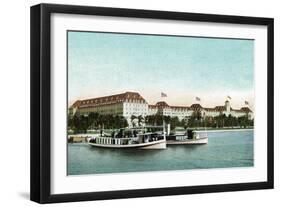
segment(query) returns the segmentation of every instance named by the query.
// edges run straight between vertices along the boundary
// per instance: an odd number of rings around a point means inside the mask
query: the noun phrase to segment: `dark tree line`
[[[213,117],[210,116],[202,117],[201,113],[197,112],[194,112],[191,116],[186,119],[185,127],[210,127],[214,128],[233,127],[241,127],[239,128],[253,127],[254,123],[254,119],[249,119],[248,115],[243,116],[239,117],[235,117],[231,115],[226,116],[225,114],[221,114],[217,116]]]
[[[158,114],[154,115],[150,115],[145,117],[145,123],[148,125],[158,126],[163,125],[163,118],[165,122],[165,124],[170,124],[171,128],[171,130],[175,129],[175,127],[180,126],[182,126],[182,122],[180,121],[178,117],[165,116]]]
[[[147,125],[160,126],[163,124],[163,118],[166,124],[170,124],[172,131],[177,127],[190,128],[205,127],[212,128],[235,127],[245,128],[254,126],[254,119],[249,119],[247,115],[239,117],[230,116],[232,115],[227,116],[223,114],[213,117],[208,116],[202,117],[201,112],[194,112],[192,115],[181,120],[180,121],[178,117],[164,116],[160,114],[150,115],[145,117],[132,115],[130,118],[133,127],[137,126],[141,126],[143,124]],[[68,129],[74,130],[74,133],[84,133],[90,129],[116,129],[121,128],[128,127],[128,123],[125,117],[118,115],[113,115],[109,114],[105,115],[93,112],[88,115],[76,115],[68,117]]]
[[[128,122],[127,121],[123,116],[108,114],[105,115],[93,112],[88,114],[90,115],[79,115],[69,116],[68,119],[68,128],[74,131],[74,133],[85,133],[87,130],[92,129],[102,129],[102,128],[106,129],[110,129],[123,128],[128,126]]]
[[[145,118],[145,123],[149,125],[161,125],[163,124],[163,120],[164,118],[166,124],[170,124],[171,126],[171,130],[175,129],[175,127],[191,128],[204,127],[214,128],[233,127],[238,127],[242,128],[251,127],[255,124],[253,119],[249,119],[247,115],[239,117],[235,117],[231,115],[227,116],[224,114],[222,114],[218,116],[213,117],[209,116],[203,117],[202,116],[200,112],[193,112],[192,116],[186,117],[180,121],[178,117],[163,116],[159,114],[147,116]]]

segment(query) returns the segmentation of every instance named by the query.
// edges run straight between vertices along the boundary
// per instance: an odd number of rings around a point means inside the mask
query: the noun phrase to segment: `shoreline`
[[[203,130],[197,130],[199,131],[214,132],[221,132],[236,131],[252,131],[255,129],[253,128],[249,128],[247,129],[213,129],[215,130],[211,129]]]
[[[239,129],[231,128],[227,128],[229,129],[225,128],[226,129],[221,128],[222,129],[193,129],[191,130],[198,131],[214,132],[220,132],[235,131],[252,131],[255,129],[253,128],[237,128]],[[86,136],[100,134],[98,133],[83,133],[79,134],[68,134],[68,136]],[[179,130],[176,132],[181,132],[184,130]]]

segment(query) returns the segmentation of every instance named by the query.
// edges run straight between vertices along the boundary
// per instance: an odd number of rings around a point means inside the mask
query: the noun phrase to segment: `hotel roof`
[[[114,95],[95,98],[82,100],[77,100],[76,102],[72,104],[71,108],[87,108],[100,106],[109,105],[126,102],[132,102],[147,103],[146,101],[139,93],[135,92],[124,92],[126,93],[116,94]],[[213,108],[209,108],[203,107],[199,104],[193,104],[190,106],[172,106],[168,105],[165,101],[161,101],[159,102],[158,102],[154,105],[148,105],[148,108],[153,109],[162,108],[170,108],[178,110],[189,110],[198,111],[203,110],[211,112],[221,112],[226,111],[226,107],[224,106],[216,106]],[[248,113],[252,112],[250,108],[246,107],[242,107],[241,109],[236,109],[230,108],[231,111]]]
[[[89,99],[81,100],[76,101],[71,107],[74,108],[76,107],[81,108],[93,107],[105,105],[109,105],[119,103],[128,101],[129,102],[140,101],[138,102],[146,103],[145,99],[138,93],[136,92],[125,92],[125,93],[108,96],[101,97]]]

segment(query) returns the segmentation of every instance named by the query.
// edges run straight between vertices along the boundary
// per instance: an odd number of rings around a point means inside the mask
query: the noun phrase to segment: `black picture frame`
[[[40,4],[31,7],[31,34],[30,38],[31,46],[31,113],[31,144],[30,159],[31,163],[30,186],[30,199],[35,202],[42,203],[64,202],[128,198],[154,196],[161,196],[185,194],[205,193],[231,191],[236,191],[262,189],[272,189],[274,185],[274,149],[273,145],[274,123],[274,87],[273,55],[274,49],[274,19],[268,18],[220,15],[161,11],[128,9],[65,5],[47,4]],[[255,25],[262,25],[267,26],[267,41],[268,45],[267,50],[267,108],[267,125],[268,129],[267,134],[267,181],[263,182],[255,182],[232,184],[207,185],[199,186],[174,187],[113,191],[76,193],[72,194],[50,194],[51,184],[51,179],[50,175],[51,165],[50,153],[51,147],[50,139],[51,121],[51,97],[50,51],[50,36],[51,28],[50,15],[53,13],[59,13],[124,17],[190,21],[198,22],[225,23]]]

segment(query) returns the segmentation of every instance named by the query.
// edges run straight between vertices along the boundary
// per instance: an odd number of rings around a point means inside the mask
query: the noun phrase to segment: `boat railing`
[[[138,136],[136,137],[124,137],[120,138],[116,137],[94,137],[89,140],[90,143],[93,143],[107,145],[127,145],[144,143],[156,141],[164,139],[163,137],[156,135],[158,134],[154,134],[148,133],[150,134],[138,134]]]

